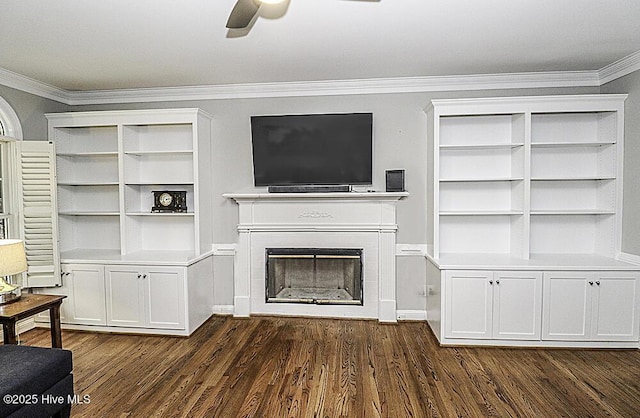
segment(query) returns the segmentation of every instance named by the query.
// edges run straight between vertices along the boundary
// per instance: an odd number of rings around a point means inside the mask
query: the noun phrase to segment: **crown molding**
[[[559,87],[599,87],[599,79],[597,71],[582,71],[580,72],[551,72],[450,76],[414,77],[297,82],[237,84],[201,86],[84,91],[71,92],[66,104],[75,105],[145,102],[163,102],[197,100],[210,100],[260,98],[379,94],[410,93],[419,93],[439,91],[482,90]]]
[[[75,92],[68,91],[45,83],[22,75],[0,67],[0,84],[12,88],[41,97],[67,104],[72,96]]]
[[[598,71],[601,85],[602,85],[622,77],[640,69],[640,51],[638,51],[602,68]]]
[[[64,90],[19,74],[0,68],[0,84],[69,105],[92,105],[103,104],[235,99],[257,98],[299,97],[376,94],[417,93],[448,91],[498,90],[509,89],[579,87],[597,87],[640,69],[640,50],[598,70],[585,71],[528,72],[516,73],[445,76],[387,78],[294,82],[260,83],[148,88],[76,91]]]

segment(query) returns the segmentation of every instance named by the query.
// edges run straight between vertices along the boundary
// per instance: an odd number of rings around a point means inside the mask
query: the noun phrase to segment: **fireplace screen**
[[[363,305],[362,276],[362,249],[291,248],[266,248],[266,302],[333,304]]]

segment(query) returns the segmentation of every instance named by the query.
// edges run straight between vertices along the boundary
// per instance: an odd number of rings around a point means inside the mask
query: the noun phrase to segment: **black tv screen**
[[[372,113],[351,113],[349,114],[321,114],[303,115],[257,116],[251,117],[251,124],[255,186],[294,185],[355,185],[372,183],[372,147],[373,117]]]

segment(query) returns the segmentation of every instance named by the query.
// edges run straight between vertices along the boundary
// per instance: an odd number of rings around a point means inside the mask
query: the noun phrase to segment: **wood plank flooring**
[[[63,345],[74,353],[75,394],[90,397],[90,403],[74,405],[72,417],[445,417],[640,417],[640,350],[572,350],[473,348],[441,348],[424,322],[384,325],[371,321],[262,317],[247,319],[214,317],[189,338],[121,335],[63,331]],[[49,346],[49,330],[37,329],[21,334],[22,344]]]

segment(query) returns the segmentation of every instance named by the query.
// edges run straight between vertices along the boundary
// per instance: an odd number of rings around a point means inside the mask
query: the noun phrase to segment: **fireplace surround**
[[[399,200],[409,195],[405,192],[380,192],[304,193],[274,193],[250,192],[225,194],[224,197],[235,200],[239,206],[238,241],[235,257],[234,280],[234,317],[245,317],[256,314],[377,319],[381,322],[397,322],[395,255],[397,225],[396,220],[396,205]],[[354,303],[324,303],[322,297],[311,297],[309,303],[301,303],[297,300],[270,300],[270,293],[265,281],[268,273],[267,258],[269,249],[316,249],[320,254],[343,249],[356,249],[360,251],[361,296]],[[296,295],[290,294],[291,299]]]

